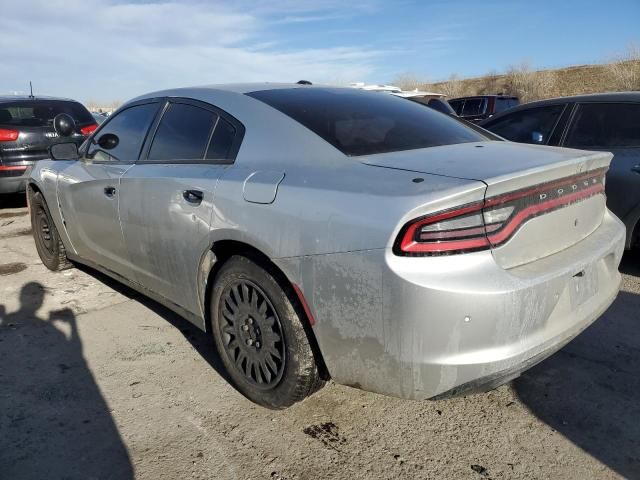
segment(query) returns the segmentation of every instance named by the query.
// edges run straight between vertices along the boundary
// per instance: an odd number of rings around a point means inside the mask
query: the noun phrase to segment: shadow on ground
[[[0,209],[4,209],[23,208],[27,206],[26,195],[23,193],[19,194],[0,194]]]
[[[626,252],[622,262],[620,266],[620,271],[625,274],[640,277],[640,248],[634,249],[636,250]]]
[[[612,306],[598,321],[558,353],[527,372],[514,382],[514,387],[522,402],[539,418],[583,450],[626,478],[640,478],[640,295],[622,291]],[[622,270],[637,271],[637,257],[633,255],[625,259]]]
[[[102,273],[89,267],[79,264],[74,265],[79,269],[90,275],[110,288],[127,297],[134,300],[148,308],[161,317],[182,333],[182,334],[202,357],[222,378],[235,388],[230,378],[226,372],[220,358],[217,353],[213,340],[208,333],[204,332],[198,328],[181,316],[157,302],[143,295],[121,283]]]
[[[109,409],[85,360],[74,314],[68,309],[51,312],[46,316],[38,316],[47,292],[41,284],[33,282],[23,286],[20,296],[21,307],[15,312],[7,312],[5,305],[0,305],[0,477],[8,479],[89,479],[133,479],[133,468],[126,448],[120,436]]]

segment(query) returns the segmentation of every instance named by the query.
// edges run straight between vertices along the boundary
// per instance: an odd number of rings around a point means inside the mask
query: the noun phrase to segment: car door
[[[614,154],[606,180],[607,203],[609,208],[626,223],[630,234],[640,214],[640,103],[625,102],[591,102],[578,104],[567,131],[563,146],[580,149],[609,151]]]
[[[118,212],[120,178],[137,160],[147,133],[159,108],[158,102],[148,101],[128,107],[112,117],[81,147],[81,158],[60,172],[58,183],[58,195],[65,226],[70,240],[75,251],[81,258],[130,279],[131,275],[130,264],[120,224]],[[112,142],[104,142],[105,137]]]
[[[214,203],[214,191],[218,179],[235,158],[245,128],[236,120],[207,104],[185,99],[170,99],[164,107],[162,115],[153,129],[153,136],[141,160],[122,176],[120,188],[120,214],[126,245],[132,259],[137,281],[152,291],[195,314],[200,314],[197,279],[201,257],[209,248],[209,231]]]
[[[558,124],[562,114],[566,107],[566,103],[561,103],[520,109],[501,115],[481,124],[482,127],[508,140],[521,143],[525,143],[545,145],[548,144]]]

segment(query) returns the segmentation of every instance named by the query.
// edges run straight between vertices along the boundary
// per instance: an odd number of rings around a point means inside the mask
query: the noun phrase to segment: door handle
[[[203,192],[199,190],[186,190],[184,191],[183,192],[183,198],[189,203],[196,205],[200,205],[203,199]]]
[[[634,166],[630,169],[635,173],[636,173],[640,174],[640,164]]]
[[[112,186],[108,186],[104,188],[104,193],[107,197],[111,198],[115,195],[116,191],[116,188]]]

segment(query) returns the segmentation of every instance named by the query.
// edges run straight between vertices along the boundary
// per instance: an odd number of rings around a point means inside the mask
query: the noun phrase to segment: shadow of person
[[[45,290],[41,284],[33,282],[24,285],[20,294],[20,309],[12,313],[7,312],[5,306],[0,305],[0,478],[15,479],[40,479],[44,478],[69,479],[133,479],[133,468],[126,448],[84,357],[74,314],[68,309],[50,312],[47,318],[39,318],[38,313],[44,302]]]
[[[606,313],[588,329],[559,352],[524,374],[514,382],[514,388],[520,398],[536,416],[586,452],[626,478],[640,478],[640,295],[622,291],[618,298]]]

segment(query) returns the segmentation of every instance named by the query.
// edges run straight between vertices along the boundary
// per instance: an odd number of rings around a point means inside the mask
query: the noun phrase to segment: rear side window
[[[626,103],[591,103],[578,105],[579,106],[567,136],[565,145],[571,147],[589,148],[594,147],[635,147],[640,146],[640,104]]]
[[[495,98],[495,113],[499,113],[508,109],[516,106],[519,104],[518,100],[510,98]]]
[[[464,104],[461,115],[464,116],[468,116],[479,115],[484,113],[486,109],[486,99],[478,98],[474,98],[472,99],[467,99]]]
[[[237,132],[235,127],[229,122],[220,116],[213,133],[207,153],[206,158],[212,160],[227,160],[232,159],[233,155],[232,153]]]
[[[253,92],[246,94],[267,104],[294,119],[347,155],[365,155],[445,145],[488,140],[488,138],[463,125],[454,119],[440,114],[431,109],[399,97],[354,89],[304,87],[300,88],[268,90]]]
[[[202,160],[217,116],[214,112],[188,104],[172,103],[164,114],[156,133],[147,160],[159,160],[163,161],[170,160]]]
[[[59,100],[31,100],[19,101],[0,104],[0,124],[7,125],[29,127],[39,127],[52,126],[54,117],[61,113],[65,113],[71,116],[79,126],[83,126],[96,123],[92,116],[86,108],[78,102]]]
[[[507,139],[515,142],[537,144],[546,144],[564,107],[564,104],[532,108],[511,113],[501,117],[493,121],[483,125],[483,127]]]
[[[90,143],[88,156],[97,161],[136,161],[138,157],[146,135],[158,109],[158,103],[150,103],[130,107],[121,111],[107,121],[97,133],[94,138],[98,140],[105,134],[110,133],[116,135],[118,139],[117,146],[107,150],[103,149],[96,143]]]

